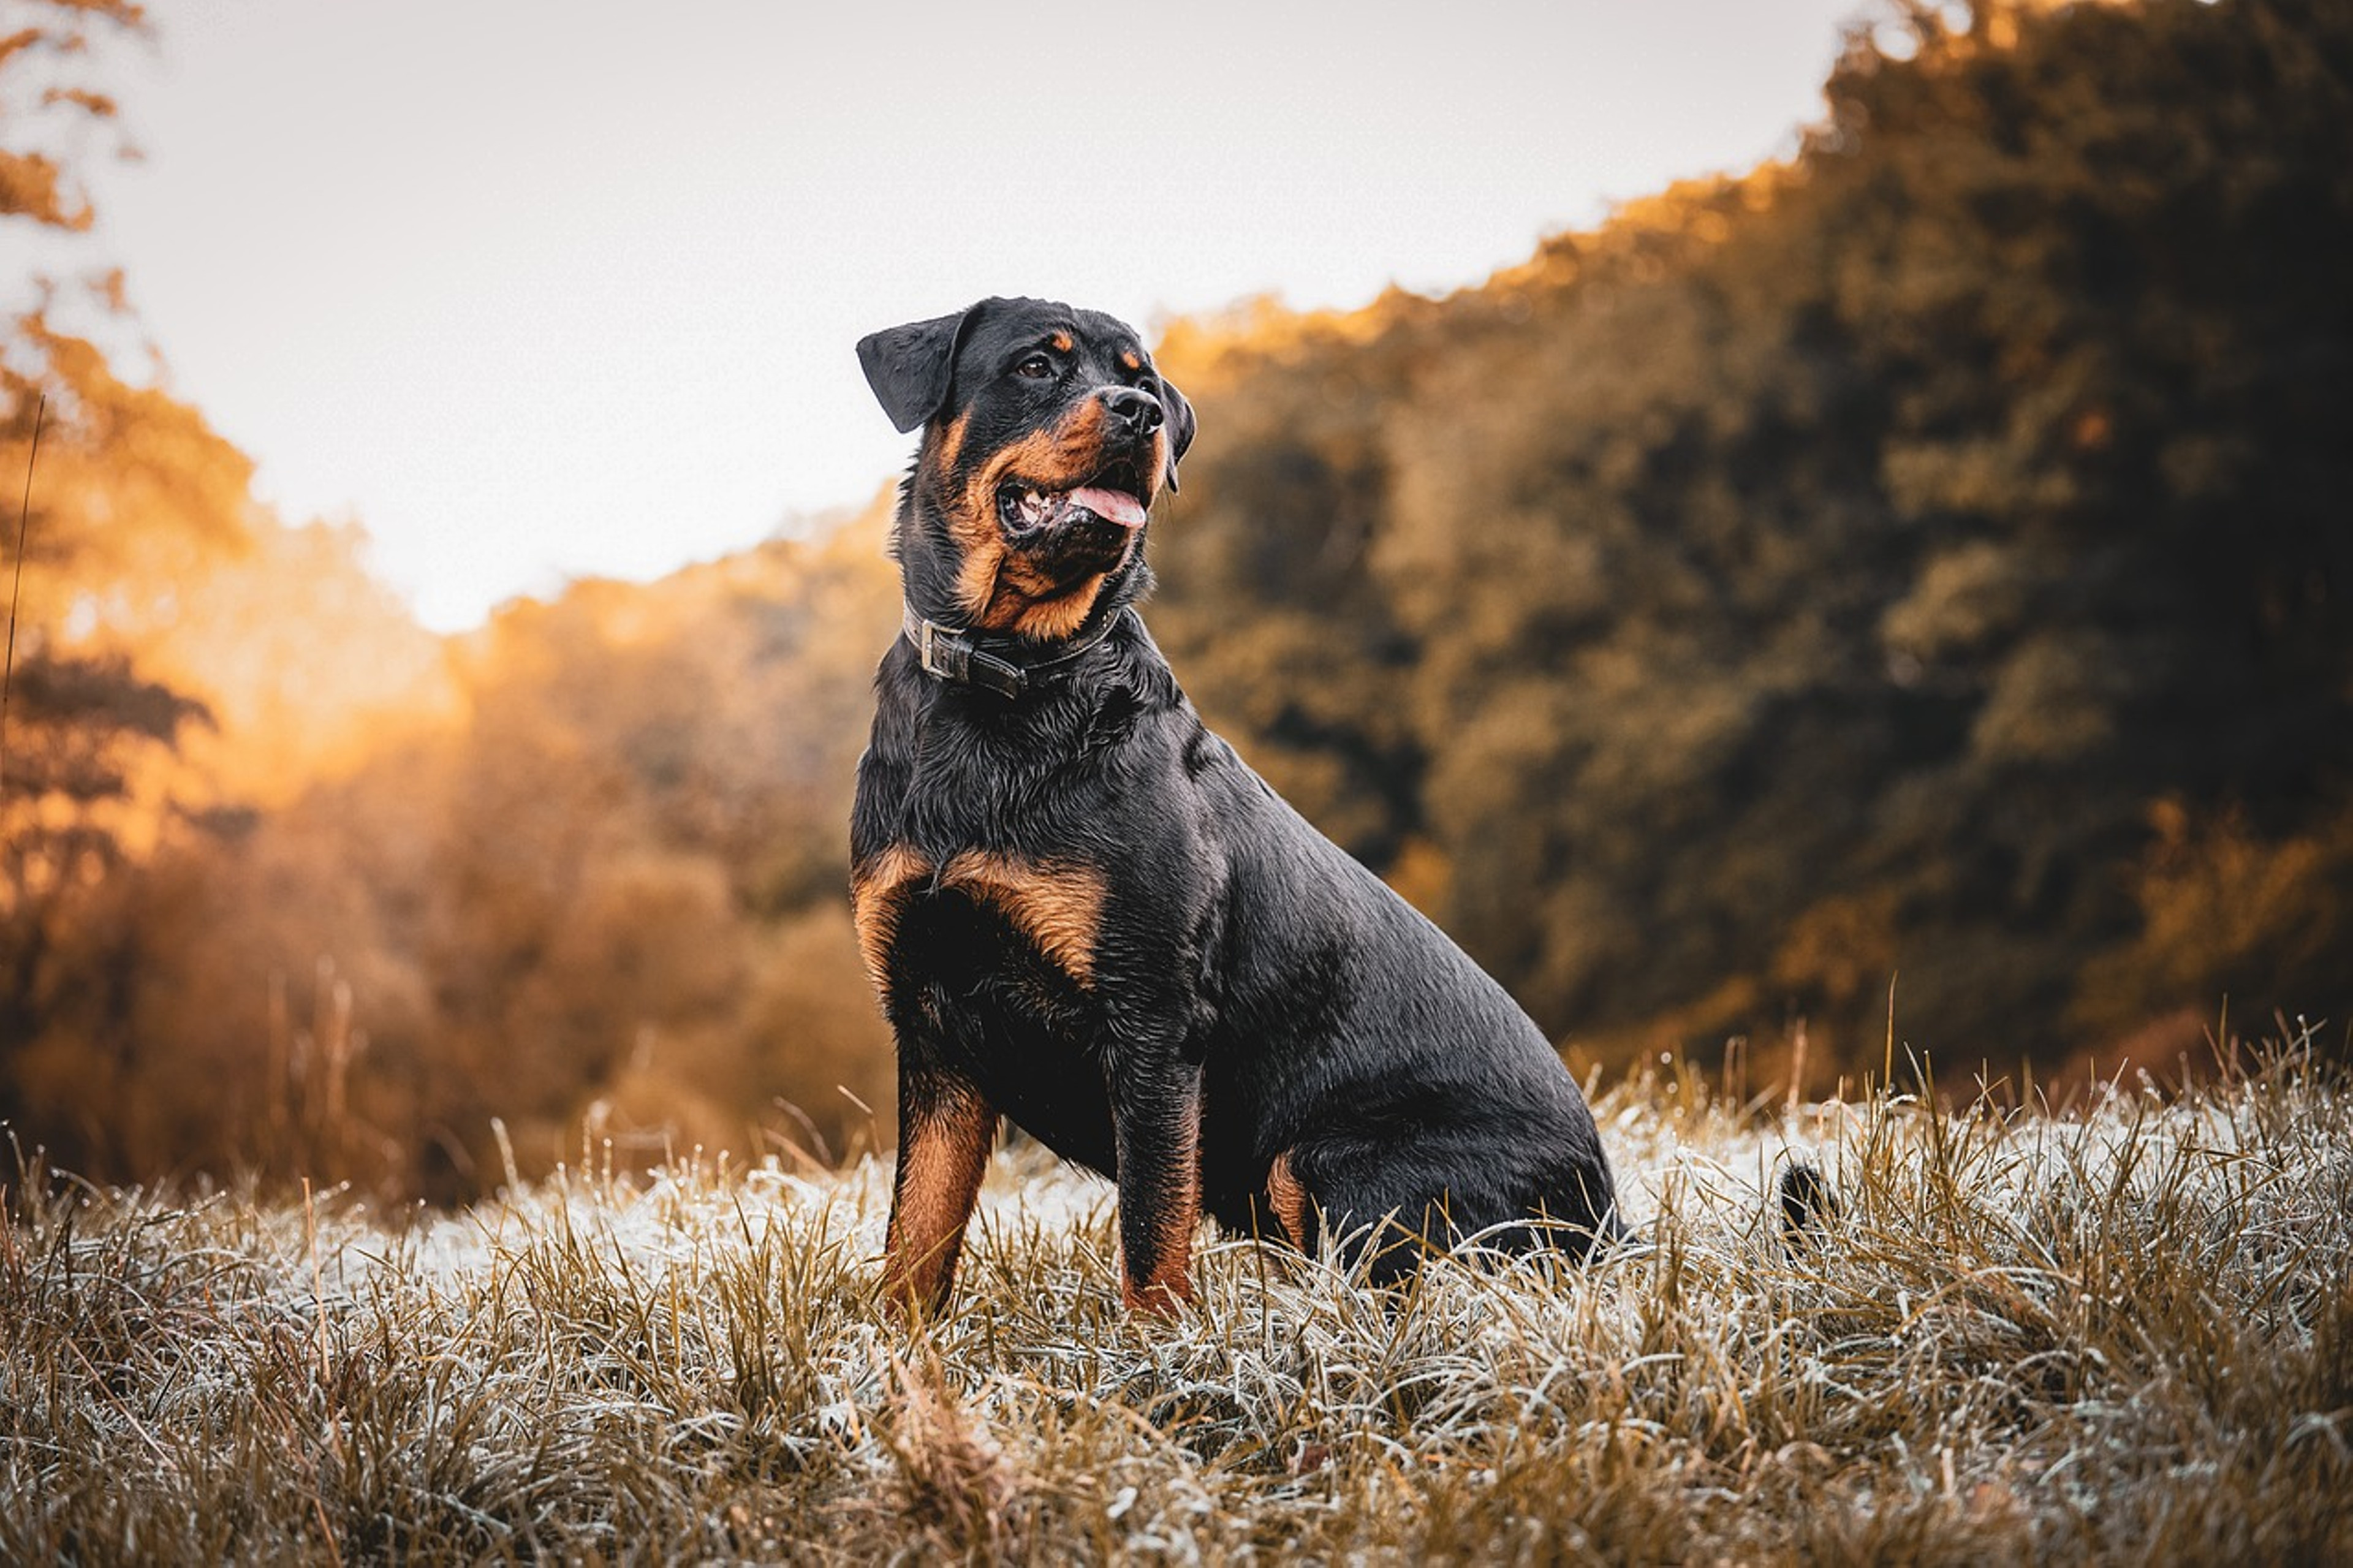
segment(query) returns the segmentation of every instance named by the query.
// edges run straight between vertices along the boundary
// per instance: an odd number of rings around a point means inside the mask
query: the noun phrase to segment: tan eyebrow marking
[[[1065,331],[1057,331],[1051,334],[1050,341],[1057,352],[1069,353],[1074,348],[1074,342],[1071,334]]]

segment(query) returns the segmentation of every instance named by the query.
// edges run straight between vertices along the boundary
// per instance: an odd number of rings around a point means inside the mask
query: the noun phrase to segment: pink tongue
[[[1082,487],[1070,492],[1069,500],[1104,519],[1132,529],[1142,526],[1146,519],[1145,509],[1135,498],[1124,493],[1095,487]]]

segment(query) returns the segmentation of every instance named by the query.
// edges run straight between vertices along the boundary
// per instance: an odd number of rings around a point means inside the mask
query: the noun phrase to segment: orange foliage
[[[1157,359],[1202,407],[1205,438],[1154,532],[1165,584],[1151,620],[1196,699],[1285,795],[1430,911],[1592,1060],[1741,1036],[1741,1068],[1828,1082],[1883,1058],[1889,980],[1961,1051],[2064,1053],[2086,1037],[2170,1049],[2212,995],[2342,994],[2353,886],[2341,531],[2342,289],[2328,270],[2348,221],[2326,83],[2281,67],[2316,23],[2265,5],[2052,9],[1911,6],[1911,53],[1858,39],[1831,84],[1831,114],[1791,163],[1675,185],[1443,301],[1393,292],[1362,311],[1293,314],[1264,300],[1168,329]],[[185,403],[118,378],[99,348],[32,315],[0,338],[0,475],[23,472],[36,399],[52,399],[36,492],[0,836],[0,1116],[93,1175],[251,1166],[455,1198],[502,1178],[496,1117],[523,1165],[715,1146],[820,1160],[889,1135],[890,1054],[857,952],[842,840],[874,667],[899,614],[881,498],[853,524],[635,585],[587,581],[449,642],[427,635],[365,571],[356,529],[287,523],[253,501],[250,464]],[[72,223],[70,172],[0,156],[0,216]],[[2297,243],[2249,247],[2284,212]]]

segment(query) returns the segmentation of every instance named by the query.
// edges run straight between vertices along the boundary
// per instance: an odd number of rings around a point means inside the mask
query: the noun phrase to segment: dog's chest
[[[939,857],[902,843],[886,848],[860,864],[853,877],[853,912],[869,970],[887,993],[893,979],[943,981],[960,972],[978,980],[985,970],[1019,966],[1020,959],[1041,962],[1079,991],[1092,991],[1107,884],[1099,871],[1071,860],[1029,857],[1001,850],[965,848]],[[1003,952],[1009,942],[1026,951]]]
[[[1132,700],[1070,701],[1025,716],[987,710],[975,718],[919,685],[905,691],[886,672],[874,742],[861,764],[853,823],[852,907],[865,961],[906,1050],[911,1037],[944,1053],[1004,1112],[1065,1157],[1107,1170],[1111,1121],[1103,1051],[1111,1003],[1135,938],[1106,943],[1107,920],[1135,907],[1134,847],[1124,808],[1134,773]]]
[[[934,982],[993,967],[1046,967],[1077,991],[1092,991],[1110,881],[1102,868],[1067,848],[1087,839],[1065,817],[1085,789],[1084,722],[987,725],[920,706],[891,724],[888,706],[878,719],[878,742],[889,732],[898,743],[878,746],[862,770],[852,839],[860,841],[852,876],[853,912],[869,970],[888,994],[893,979],[922,974]]]
[[[874,858],[854,883],[858,928],[871,970],[892,1013],[919,1019],[921,1031],[1007,1115],[1064,1157],[1107,1171],[1113,1157],[1108,1092],[1099,1053],[1103,1016],[1095,971],[1103,879],[1086,867],[969,849],[938,859],[902,847]]]

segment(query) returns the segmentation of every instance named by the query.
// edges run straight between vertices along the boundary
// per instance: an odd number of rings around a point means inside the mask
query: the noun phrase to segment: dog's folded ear
[[[955,356],[965,322],[980,309],[978,305],[960,312],[887,329],[866,336],[856,346],[861,367],[878,400],[899,431],[907,433],[928,422],[944,406],[949,394]]]
[[[1178,491],[1178,463],[1194,438],[1197,428],[1196,415],[1189,402],[1176,386],[1164,379],[1160,386],[1167,432],[1167,452],[1166,463],[1166,486],[1173,494]]]

